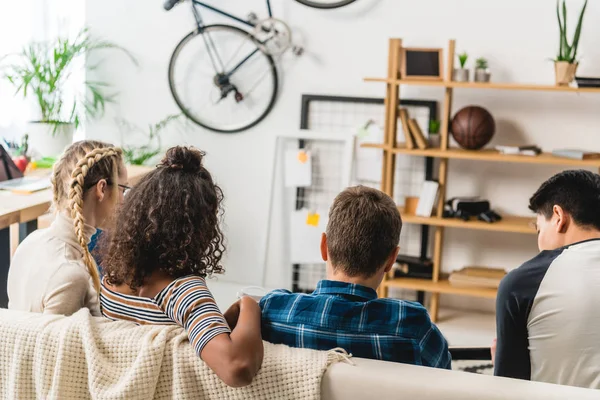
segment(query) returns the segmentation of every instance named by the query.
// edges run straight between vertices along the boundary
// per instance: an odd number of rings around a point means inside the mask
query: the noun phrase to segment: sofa
[[[0,308],[0,399],[152,399],[303,399],[344,400],[402,398],[427,400],[512,399],[600,399],[600,391],[524,381],[355,358],[338,349],[315,351],[265,343],[265,356],[261,370],[250,386],[236,389],[225,386],[195,354],[183,329],[173,326],[138,326],[129,322],[114,322],[91,316],[86,308],[69,317],[17,312]]]

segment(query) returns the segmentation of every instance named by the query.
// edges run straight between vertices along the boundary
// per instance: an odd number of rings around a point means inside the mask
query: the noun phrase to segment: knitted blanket
[[[25,313],[0,309],[0,399],[211,399],[319,399],[322,375],[330,364],[345,357],[334,351],[322,352],[264,343],[265,354],[262,368],[250,386],[243,388],[229,388],[195,355],[184,330],[175,326],[138,326],[129,322],[114,322],[91,316],[86,308],[69,317]]]

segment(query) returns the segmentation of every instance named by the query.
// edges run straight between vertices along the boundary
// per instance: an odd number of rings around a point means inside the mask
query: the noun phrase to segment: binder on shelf
[[[417,208],[415,215],[425,217],[431,217],[433,210],[433,208],[436,202],[439,191],[439,183],[436,181],[425,181],[423,184]]]
[[[409,123],[410,132],[416,143],[420,150],[421,149],[426,149],[428,146],[428,142],[426,138],[424,136],[416,120],[414,119],[409,119],[408,123]]]
[[[401,123],[402,125],[403,133],[405,137],[406,148],[409,149],[414,149],[415,145],[410,130],[408,112],[405,108],[400,108],[399,111]]]

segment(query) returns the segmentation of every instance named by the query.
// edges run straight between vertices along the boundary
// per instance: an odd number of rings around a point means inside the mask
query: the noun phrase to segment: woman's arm
[[[243,297],[239,302],[239,316],[233,330],[230,335],[219,335],[212,340],[204,347],[201,357],[222,380],[230,386],[238,387],[250,384],[262,365],[264,350],[261,335],[261,312],[257,302],[249,297]]]
[[[231,331],[223,315],[218,308],[203,279],[199,277],[186,277],[174,281],[156,296],[155,300],[161,309],[174,321],[186,329],[191,343],[198,354],[206,363],[227,385],[235,387],[249,385],[262,364],[263,350],[260,327],[260,310],[257,303],[250,298],[245,298],[240,301],[240,312],[236,327]]]

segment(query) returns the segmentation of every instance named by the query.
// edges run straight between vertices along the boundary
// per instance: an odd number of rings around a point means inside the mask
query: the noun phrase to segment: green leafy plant
[[[92,38],[88,29],[84,27],[75,38],[59,37],[51,42],[34,42],[27,45],[19,53],[6,56],[2,58],[2,69],[3,75],[16,89],[16,94],[20,94],[25,98],[33,98],[39,107],[40,115],[40,122],[54,125],[52,133],[55,134],[60,124],[74,124],[76,129],[86,117],[93,118],[100,117],[104,112],[106,103],[113,101],[115,95],[105,93],[109,86],[106,82],[94,80],[85,80],[83,93],[69,91],[67,82],[71,79],[77,68],[84,68],[85,57],[94,51],[102,49],[122,49],[137,66],[136,60],[125,50],[113,43]],[[87,68],[94,70],[99,65],[94,65]]]
[[[438,134],[440,129],[441,123],[441,121],[437,120],[430,120],[429,125],[429,133],[434,134]]]
[[[481,57],[476,59],[476,68],[479,69],[484,69],[484,70],[488,68],[488,62],[486,58]]]
[[[567,28],[567,12],[566,1],[562,0],[562,18],[561,20],[560,5],[560,0],[557,0],[557,17],[559,25],[560,34],[559,41],[559,51],[555,61],[565,61],[571,63],[575,63],[581,34],[582,24],[587,4],[587,0],[585,2],[581,10],[572,41],[570,45],[567,36],[568,35]]]
[[[118,119],[117,122],[121,128],[130,133],[138,131],[147,137],[147,144],[140,146],[123,146],[123,153],[126,163],[134,165],[143,165],[162,152],[161,145],[160,134],[167,126],[181,118],[184,114],[175,114],[168,116],[156,123],[148,125],[148,130],[146,131],[122,119]]]
[[[468,59],[468,54],[465,52],[464,52],[460,54],[459,53],[458,57],[461,68],[463,68],[464,70],[467,61]]]

